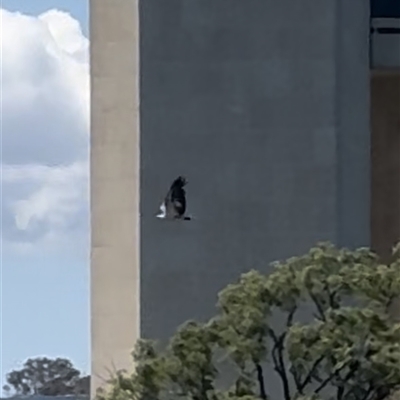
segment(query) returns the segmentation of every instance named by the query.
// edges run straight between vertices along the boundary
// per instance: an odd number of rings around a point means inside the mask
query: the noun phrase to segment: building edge
[[[97,388],[104,386],[111,373],[116,370],[133,368],[131,352],[140,333],[139,288],[140,259],[139,232],[139,187],[140,183],[139,124],[139,33],[138,0],[89,0],[90,20],[91,108],[90,168],[91,244],[90,268],[91,277],[91,398],[95,396]]]

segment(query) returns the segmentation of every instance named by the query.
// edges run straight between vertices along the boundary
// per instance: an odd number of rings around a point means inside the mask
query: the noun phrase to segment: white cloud
[[[87,237],[89,97],[89,82],[88,41],[82,33],[79,23],[66,12],[51,10],[35,17],[0,9],[1,27],[1,82],[2,160],[3,218],[2,222],[3,242],[9,249],[29,251],[50,246],[54,249],[67,243],[73,247],[70,237]]]
[[[31,192],[31,194],[25,198],[16,200],[10,205],[15,214],[15,223],[17,228],[24,231],[32,228],[35,223],[40,223],[46,221],[53,227],[63,227],[67,225],[66,217],[78,211],[87,179],[86,166],[84,163],[75,163],[65,167],[47,167],[38,165],[19,167],[5,167],[3,173],[3,182],[7,182],[22,185],[28,183],[36,183],[37,189]]]

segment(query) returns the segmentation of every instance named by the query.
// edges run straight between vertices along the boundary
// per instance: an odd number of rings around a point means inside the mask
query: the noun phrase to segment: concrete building
[[[131,368],[131,349],[139,336],[162,339],[171,335],[177,326],[189,318],[208,318],[212,313],[218,291],[249,268],[265,268],[269,262],[301,253],[321,239],[348,246],[371,245],[384,255],[400,235],[400,34],[400,11],[395,0],[380,0],[372,7],[364,0],[299,1],[287,0],[90,0],[92,97],[91,174],[92,249],[91,258],[92,372],[93,389],[100,385],[111,368]],[[170,223],[153,218],[173,178],[181,174],[188,178],[188,210],[196,218],[192,221]]]

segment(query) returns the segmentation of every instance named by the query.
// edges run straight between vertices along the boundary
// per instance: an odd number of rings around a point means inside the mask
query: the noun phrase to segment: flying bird
[[[160,212],[156,216],[161,219],[176,219],[191,220],[191,217],[185,215],[186,209],[186,193],[184,187],[187,183],[186,178],[180,176],[174,180],[163,202],[160,207]]]

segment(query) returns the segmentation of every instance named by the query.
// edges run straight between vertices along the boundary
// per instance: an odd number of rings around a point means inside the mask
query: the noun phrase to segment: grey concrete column
[[[138,84],[139,80],[138,63],[138,2],[134,0],[90,0],[91,74],[91,293],[91,321],[92,395],[114,369],[132,368],[131,350],[139,334],[139,105]]]

